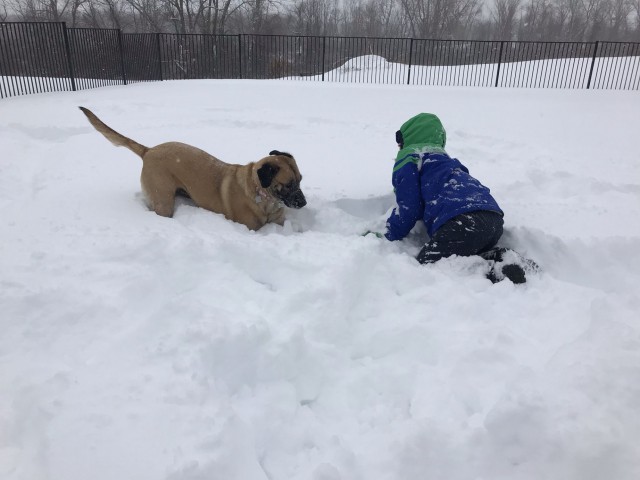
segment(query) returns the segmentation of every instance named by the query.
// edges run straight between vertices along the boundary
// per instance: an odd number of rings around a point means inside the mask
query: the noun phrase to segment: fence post
[[[163,81],[162,62],[161,46],[160,37],[161,33],[156,33],[156,37],[158,54],[159,79],[161,81]]]
[[[409,59],[408,70],[407,81],[407,85],[411,84],[410,83],[411,72],[412,66],[412,60],[413,44],[414,40],[412,37],[410,40]]]
[[[501,65],[502,57],[503,53],[504,41],[500,41],[500,47],[498,63],[496,78],[495,83],[495,87],[498,87],[499,78]]]
[[[120,29],[118,29],[118,45],[120,53],[121,68],[123,81],[124,85],[127,85],[126,73],[125,70],[124,53],[122,41],[122,33]]]
[[[76,87],[73,69],[70,46],[66,24],[65,22],[61,22],[63,33],[65,48],[67,57],[69,77],[70,77],[72,87],[72,91],[76,91]]]
[[[242,35],[238,33],[238,42],[239,62],[239,78],[242,79]]]
[[[325,61],[326,41],[326,36],[323,36],[322,53],[322,80],[324,83],[325,79]]]
[[[599,44],[599,41],[596,41],[593,55],[589,74],[588,78],[587,87],[585,88],[589,89],[590,87],[592,76]]]

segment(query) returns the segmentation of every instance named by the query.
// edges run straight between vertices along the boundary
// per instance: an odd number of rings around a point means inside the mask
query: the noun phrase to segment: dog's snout
[[[307,203],[306,199],[302,193],[298,199],[297,198],[296,204],[296,208],[300,208],[304,207]]]
[[[301,190],[297,190],[290,196],[286,199],[285,204],[289,207],[298,209],[304,207],[307,203],[303,193]]]

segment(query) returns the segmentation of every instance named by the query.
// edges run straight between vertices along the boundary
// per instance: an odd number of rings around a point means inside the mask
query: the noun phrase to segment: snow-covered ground
[[[640,479],[640,158],[638,146],[639,92],[449,88],[265,81],[181,81],[18,97],[0,100],[0,477],[4,480],[630,480]],[[507,281],[494,285],[484,278],[485,264],[477,258],[453,258],[422,267],[413,258],[424,239],[419,228],[407,241],[395,243],[360,234],[368,228],[381,229],[394,200],[390,183],[395,148],[394,133],[405,120],[422,110],[439,114],[448,130],[448,150],[489,186],[506,213],[505,243],[537,261],[545,271],[518,287]],[[76,106],[85,105],[115,129],[148,146],[172,139],[194,144],[229,162],[246,163],[277,149],[293,152],[302,172],[308,207],[290,212],[285,227],[270,225],[256,233],[183,201],[173,219],[161,218],[143,207],[138,179],[142,162],[130,151],[113,147],[89,125]]]

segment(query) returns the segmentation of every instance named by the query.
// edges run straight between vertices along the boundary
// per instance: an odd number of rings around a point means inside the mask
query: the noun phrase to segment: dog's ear
[[[279,166],[275,165],[271,163],[265,163],[257,170],[257,174],[260,181],[261,187],[265,188],[269,187],[279,170]]]
[[[293,158],[293,157],[290,153],[278,151],[279,150],[273,150],[268,154],[271,155],[276,155],[290,157],[288,158]]]

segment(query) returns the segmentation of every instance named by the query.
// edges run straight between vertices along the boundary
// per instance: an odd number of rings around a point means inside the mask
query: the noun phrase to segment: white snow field
[[[635,480],[640,478],[640,148],[640,96],[639,92],[355,85],[331,83],[211,80],[166,82],[16,97],[0,101],[0,477],[4,480]],[[396,129],[419,111],[439,114],[448,132],[447,150],[490,188],[506,214],[504,243],[539,263],[544,270],[523,285],[487,281],[485,263],[477,257],[451,258],[421,267],[413,258],[426,238],[419,225],[406,241],[393,243],[360,233],[368,229],[382,230],[394,200],[391,184]],[[76,106],[87,106],[114,129],[148,146],[174,139],[196,145],[231,163],[249,163],[278,148],[296,155],[309,205],[288,213],[284,227],[270,225],[256,232],[183,201],[171,220],[147,211],[139,189],[140,159],[126,149],[112,147],[85,119]]]

